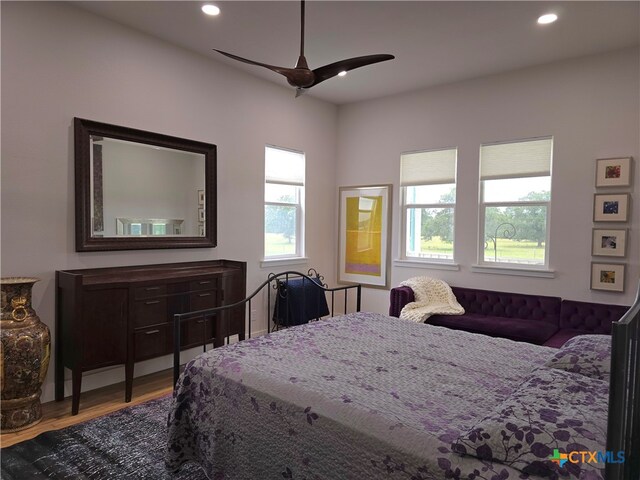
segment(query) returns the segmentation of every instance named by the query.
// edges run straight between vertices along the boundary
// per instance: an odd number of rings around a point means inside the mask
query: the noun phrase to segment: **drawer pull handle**
[[[204,294],[200,294],[197,296],[202,297],[206,297],[211,295],[211,293],[202,293]]]
[[[146,335],[150,335],[155,334],[160,332],[160,330],[158,329],[154,329],[156,330],[153,330],[145,332]]]
[[[148,301],[144,303],[147,305],[151,305],[160,303],[159,299],[154,301]]]
[[[156,287],[148,287],[144,289],[147,291],[151,291],[158,290],[161,288],[158,286],[154,286]]]
[[[196,321],[197,324],[201,324],[204,323],[204,320],[200,320]]]
[[[202,285],[211,283],[211,281],[200,281],[199,284]]]

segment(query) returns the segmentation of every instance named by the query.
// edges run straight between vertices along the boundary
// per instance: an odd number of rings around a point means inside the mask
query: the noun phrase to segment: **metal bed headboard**
[[[307,279],[315,287],[331,294],[331,301],[330,316],[334,317],[335,293],[339,291],[344,291],[344,313],[347,314],[348,304],[348,294],[350,290],[356,290],[356,302],[355,311],[359,312],[361,308],[361,284],[356,284],[330,288],[323,283],[324,279],[315,269],[311,268],[306,274],[295,271],[287,271],[275,274],[270,273],[267,279],[250,295],[244,299],[232,304],[196,311],[177,314],[173,316],[174,320],[173,381],[175,386],[179,377],[181,344],[181,325],[182,321],[198,318],[210,317],[226,310],[245,306],[245,318],[248,318],[248,338],[251,338],[252,308],[251,310],[252,301],[263,289],[267,287],[267,297],[266,316],[268,324],[268,332],[271,332],[271,316],[272,289],[279,293],[282,284],[294,279],[301,278],[304,283]],[[230,316],[226,315],[227,332],[231,331],[229,327]],[[206,351],[206,342],[203,346],[203,351]],[[227,335],[227,343],[230,336]]]
[[[612,346],[611,369],[608,415],[607,440],[606,446],[607,452],[612,452],[615,459],[618,451],[624,451],[625,461],[621,463],[605,463],[605,480],[640,480],[640,286],[633,305],[619,321],[612,324]]]

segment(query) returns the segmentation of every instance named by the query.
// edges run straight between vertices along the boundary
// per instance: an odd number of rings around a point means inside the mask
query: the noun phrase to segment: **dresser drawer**
[[[218,278],[206,278],[204,279],[190,282],[190,291],[210,290],[218,288]]]
[[[136,330],[134,334],[134,357],[135,361],[156,357],[166,354],[168,350],[168,331],[169,325],[157,325],[157,326]]]
[[[134,299],[137,300],[156,297],[165,295],[167,292],[167,285],[149,285],[142,287],[138,287],[134,289]]]
[[[205,319],[194,319],[186,321],[181,325],[181,346],[184,348],[188,348],[197,346],[201,346],[205,343],[213,343],[214,331],[215,316]]]
[[[134,304],[134,328],[142,327],[167,322],[167,302],[166,298],[157,298],[153,299],[136,301]]]
[[[217,290],[206,290],[208,291],[194,292],[190,294],[190,310],[193,311],[202,310],[217,307],[218,303],[217,298],[218,294]]]

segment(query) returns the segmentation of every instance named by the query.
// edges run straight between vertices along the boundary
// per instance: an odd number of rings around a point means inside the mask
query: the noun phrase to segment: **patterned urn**
[[[1,302],[0,331],[0,410],[1,414],[0,429],[3,433],[25,429],[41,420],[42,414],[40,399],[42,384],[46,375],[50,358],[50,333],[48,327],[41,322],[32,307],[32,286],[40,279],[21,277],[0,278]]]

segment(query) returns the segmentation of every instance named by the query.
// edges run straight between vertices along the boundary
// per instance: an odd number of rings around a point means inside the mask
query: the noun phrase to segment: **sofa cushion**
[[[554,334],[557,330],[557,326],[536,320],[518,319],[514,319],[495,316],[476,314],[465,314],[448,316],[440,315],[435,315],[429,318],[426,323],[433,325],[468,331],[468,332],[485,334],[490,336],[508,338],[516,341],[520,341],[538,344],[542,344]]]
[[[560,329],[550,338],[544,343],[544,346],[559,348],[563,346],[567,341],[575,337],[580,335],[591,334],[591,332],[582,330]]]
[[[561,298],[555,297],[483,290],[458,287],[452,287],[454,294],[459,302],[468,314],[480,314],[488,316],[529,320],[549,323],[557,328],[559,322]]]
[[[563,300],[561,305],[560,316],[560,328],[584,331],[589,333],[600,334],[611,334],[611,326],[614,321],[617,321],[625,314],[629,307],[625,306],[601,304],[568,300]]]

